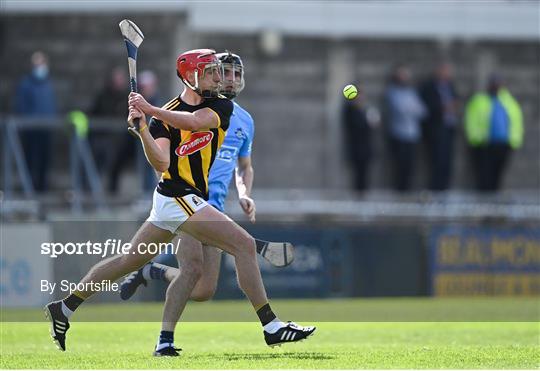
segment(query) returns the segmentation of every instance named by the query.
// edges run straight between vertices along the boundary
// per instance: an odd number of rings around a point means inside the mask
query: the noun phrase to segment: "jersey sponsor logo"
[[[218,151],[216,156],[216,160],[220,160],[228,162],[230,162],[234,160],[232,159],[236,160],[238,149],[235,147],[230,146],[226,145],[222,145]]]
[[[192,134],[188,141],[181,144],[176,148],[175,152],[177,156],[182,157],[188,156],[201,150],[205,147],[211,142],[214,135],[213,132],[207,131],[202,132],[197,132]]]

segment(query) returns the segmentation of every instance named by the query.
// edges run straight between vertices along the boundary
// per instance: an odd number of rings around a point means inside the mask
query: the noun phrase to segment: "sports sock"
[[[174,346],[174,332],[172,331],[161,331],[160,334],[157,345],[156,346],[156,350],[160,350],[167,347]]]
[[[265,331],[272,334],[276,332],[283,327],[287,326],[288,325],[277,318],[274,319],[274,320],[267,324],[263,326],[264,330]]]
[[[147,280],[161,280],[166,281],[165,277],[165,273],[167,269],[167,267],[163,265],[151,262],[145,265],[142,270],[142,274],[144,279]]]
[[[63,312],[65,316],[69,318],[78,307],[78,306],[84,302],[84,299],[74,293],[73,293],[68,296],[62,300],[62,312]]]
[[[257,314],[262,325],[264,326],[273,321],[273,320],[277,318],[275,314],[273,312],[269,304],[270,303],[266,303],[256,311]]]

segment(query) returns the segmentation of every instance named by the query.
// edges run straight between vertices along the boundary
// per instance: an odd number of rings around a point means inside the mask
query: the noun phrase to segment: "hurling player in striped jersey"
[[[254,131],[254,123],[250,114],[235,101],[228,131],[223,142],[217,154],[209,175],[209,203],[217,209],[224,212],[224,205],[229,189],[229,185],[234,173],[240,206],[251,222],[255,222],[255,202],[250,198],[253,179],[253,170],[251,162],[251,154]],[[138,287],[142,285],[147,286],[149,280],[161,280],[169,283],[182,273],[178,285],[194,287],[189,299],[197,301],[206,301],[212,298],[216,290],[220,269],[222,250],[204,244],[201,255],[199,246],[182,241],[180,247],[179,268],[171,267],[175,256],[171,254],[163,254],[137,271],[133,272],[125,278],[121,284],[121,299],[128,300],[135,293]],[[218,54],[224,70],[224,86],[220,93],[230,100],[235,99],[244,87],[244,67],[241,59],[238,55],[228,52]],[[173,332],[161,332],[156,349],[157,353],[163,348],[170,347],[174,341]],[[291,332],[290,337],[295,336]]]
[[[234,174],[240,206],[249,219],[254,223],[256,210],[255,203],[250,197],[254,174],[251,161],[251,154],[254,131],[254,123],[250,114],[234,101],[234,107],[228,130],[223,143],[217,153],[215,161],[211,168],[209,176],[209,203],[217,209],[224,212],[224,203],[229,191],[229,185]],[[185,272],[185,279],[195,279],[196,283],[190,298],[197,301],[205,301],[211,299],[216,289],[220,266],[222,251],[210,246],[203,246],[203,259],[196,259],[191,255],[185,254],[182,266],[191,268]],[[129,299],[135,292],[140,285],[146,286],[148,280],[164,280],[169,283],[179,273],[179,269],[169,266],[174,264],[175,256],[171,254],[162,254],[139,270],[132,273],[125,278],[121,285],[121,296],[123,300]],[[227,52],[218,54],[224,69],[224,86],[220,93],[231,100],[237,97],[244,87],[243,66],[242,61],[238,55]],[[190,247],[182,246],[184,250]]]
[[[130,113],[128,119],[130,130],[140,138],[148,161],[162,176],[153,196],[153,206],[148,218],[132,239],[130,250],[123,254],[106,259],[96,264],[80,282],[84,286],[93,282],[113,281],[142,266],[155,257],[156,252],[141,251],[139,247],[154,243],[168,243],[179,234],[184,246],[193,246],[183,250],[202,260],[203,249],[202,243],[220,248],[234,256],[239,283],[252,305],[261,323],[266,343],[271,346],[305,339],[315,331],[315,327],[302,327],[291,322],[285,323],[279,319],[270,307],[256,258],[256,240],[237,224],[209,203],[208,183],[210,168],[225,137],[234,107],[232,102],[219,94],[223,81],[223,68],[213,49],[197,49],[182,53],[177,60],[177,73],[185,86],[183,92],[162,108],[152,106],[139,94],[133,93],[129,95]],[[168,288],[164,307],[161,334],[154,352],[154,356],[179,356],[173,341],[174,330],[196,283],[192,280],[183,282],[184,272],[189,270],[187,265],[172,281]],[[52,338],[60,350],[66,351],[66,334],[70,327],[69,318],[85,300],[98,292],[90,287],[72,293],[63,300],[52,302],[46,305],[45,312],[50,322]],[[140,119],[140,125],[133,125],[133,119]],[[146,115],[153,116],[147,126]],[[182,261],[180,252],[177,260]]]

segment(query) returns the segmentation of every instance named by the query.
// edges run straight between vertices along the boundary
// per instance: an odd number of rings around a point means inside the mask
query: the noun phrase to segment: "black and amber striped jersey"
[[[166,123],[153,117],[149,123],[150,132],[155,139],[164,137],[170,139],[170,164],[168,170],[164,172],[157,187],[157,191],[161,194],[168,197],[180,197],[193,192],[208,201],[208,177],[210,169],[219,148],[223,142],[233,109],[233,104],[229,99],[221,98],[205,99],[201,104],[194,106],[187,104],[177,97],[166,104],[163,108],[168,110],[192,112],[205,108],[210,108],[218,117],[219,126],[216,128],[193,131],[177,129]]]

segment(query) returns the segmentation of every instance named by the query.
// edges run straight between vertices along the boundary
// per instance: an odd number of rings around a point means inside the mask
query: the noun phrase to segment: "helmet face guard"
[[[177,74],[186,86],[194,91],[200,96],[204,98],[214,98],[218,96],[222,87],[223,71],[220,60],[216,56],[215,51],[210,49],[199,49],[186,52],[180,55],[177,60]],[[211,87],[202,86],[201,82],[209,78],[208,75],[215,84]],[[192,74],[193,78],[193,84],[188,80],[188,74]],[[219,77],[217,82],[214,80],[216,75]]]
[[[221,63],[223,71],[223,86],[220,93],[229,99],[234,99],[243,89],[245,85],[243,63],[239,56],[228,52],[217,54]]]
[[[218,96],[223,86],[222,82],[223,80],[223,68],[219,60],[214,63],[200,63],[197,67],[194,72],[194,83],[193,87],[188,81],[184,81],[184,83],[193,90],[199,95],[204,98],[214,98]],[[213,80],[216,73],[219,77],[219,82],[215,84],[215,88],[208,89],[207,87],[200,87],[200,81],[205,79],[209,77]]]

